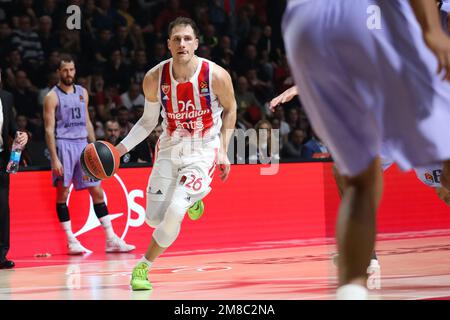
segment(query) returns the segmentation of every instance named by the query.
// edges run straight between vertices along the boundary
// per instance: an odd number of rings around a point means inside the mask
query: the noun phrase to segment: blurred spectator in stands
[[[136,146],[132,152],[130,160],[135,162],[142,163],[148,162],[149,163],[153,163],[155,156],[155,150],[157,142],[163,131],[161,125],[155,126],[155,128],[146,139]]]
[[[273,130],[271,123],[267,120],[262,120],[255,124],[255,135],[252,136],[250,140],[249,148],[248,163],[258,163],[267,164],[274,160],[279,162],[280,158],[277,141],[272,141]],[[274,136],[273,138],[278,138]]]
[[[119,91],[117,86],[111,85],[102,85],[103,79],[104,78],[100,78],[99,83],[100,88],[105,88],[101,91],[97,91],[95,97],[97,112],[99,116],[102,121],[108,120],[117,116],[118,109],[122,104],[120,97]]]
[[[247,39],[250,33],[251,27],[252,25],[249,18],[248,8],[244,6],[243,6],[238,9],[237,15],[237,19],[235,23],[235,28],[233,28],[235,32],[235,36],[236,42],[241,43],[246,39]]]
[[[44,54],[40,40],[38,34],[34,31],[32,29],[30,17],[26,15],[22,15],[19,19],[19,28],[13,30],[12,37],[12,44],[16,46],[19,50],[21,54],[23,61],[31,66],[31,67],[36,68],[43,63],[44,58]]]
[[[60,59],[60,53],[58,49],[54,49],[56,50],[51,51],[48,58],[39,70],[38,74],[41,75],[45,75],[56,71],[58,68],[59,63]],[[45,85],[45,83],[43,84],[40,85]],[[43,79],[44,81],[47,79]]]
[[[96,139],[103,139],[105,135],[105,132],[103,124],[97,117],[96,110],[94,106],[91,105],[88,107],[89,117],[93,126],[94,131]]]
[[[131,121],[134,125],[142,116],[144,111],[144,106],[143,104],[141,105],[134,105],[131,110],[132,114],[132,118],[130,119],[130,123]]]
[[[278,129],[280,134],[279,145],[280,150],[282,149],[285,143],[287,143],[288,139],[288,132],[284,134],[281,134],[281,123],[279,119],[275,118],[271,118],[271,120],[270,121],[273,129]],[[280,106],[279,108],[281,108]]]
[[[126,21],[126,25],[124,25],[128,28],[132,27],[135,23],[135,18],[130,14],[129,9],[130,5],[129,0],[118,0],[117,9],[118,14],[123,17]]]
[[[158,125],[150,134],[147,138],[140,143],[132,150],[122,157],[122,163],[136,162],[141,163],[152,163],[154,159],[155,155],[155,150],[157,142],[159,138],[163,131],[161,125]]]
[[[6,21],[0,21],[0,44],[1,42],[0,49],[0,66],[4,66],[4,62],[9,52],[13,49],[12,38],[12,30],[9,25]]]
[[[331,158],[330,154],[328,150],[328,149],[317,136],[313,130],[312,134],[312,138],[309,140],[304,144],[303,156],[305,159],[330,158]]]
[[[259,51],[266,50],[269,55],[270,56],[271,56],[273,47],[272,33],[272,29],[270,25],[266,25],[265,27],[264,25],[263,33],[260,39],[259,40],[257,47]]]
[[[108,58],[115,45],[112,40],[112,35],[110,30],[106,28],[102,29],[98,32],[98,39],[94,39],[94,52],[96,61],[98,65],[103,66],[108,60]]]
[[[119,123],[115,120],[108,120],[105,124],[105,132],[104,139],[110,143],[114,145],[117,145],[120,141],[120,128]]]
[[[118,25],[122,25],[126,26],[128,21],[113,8],[111,6],[111,0],[99,0],[97,8],[96,6],[96,11],[94,15],[93,23],[93,27],[97,29],[103,29],[101,30],[107,29],[111,31]]]
[[[131,69],[131,77],[132,81],[141,84],[145,75],[149,70],[149,64],[148,64],[145,50],[137,50],[133,59]]]
[[[270,86],[273,91],[274,89],[273,82],[275,65],[270,59],[269,54],[267,50],[264,49],[259,52],[259,61],[261,78],[265,81],[270,82]],[[272,92],[275,93],[275,91]]]
[[[95,2],[95,0],[86,0],[82,8],[82,30],[88,34],[93,38],[95,37],[96,30],[94,26],[94,18],[96,14],[97,8]]]
[[[57,30],[58,23],[58,19],[62,18],[61,17],[62,11],[60,5],[62,3],[57,3],[57,1],[55,0],[42,0],[44,1],[39,1],[40,5],[36,6],[36,12],[38,17],[47,16],[49,16],[53,22],[51,27],[53,31]]]
[[[285,110],[283,106],[280,106],[276,108],[273,114],[273,118],[278,120],[280,124],[279,123],[280,135],[284,138],[282,138],[284,142],[287,142],[288,138],[288,134],[290,133],[291,129],[289,125],[285,120]]]
[[[303,156],[304,147],[304,143],[306,138],[306,133],[302,129],[296,128],[290,132],[288,142],[284,146],[282,150],[282,159],[288,161],[297,161],[302,160]]]
[[[133,45],[134,50],[145,50],[147,46],[142,28],[139,25],[135,24],[134,25],[130,27],[130,34]],[[148,42],[148,44],[152,44],[153,40]]]
[[[15,1],[15,6],[12,13],[13,16],[27,16],[29,19],[31,29],[37,26],[37,16],[33,8],[33,0],[17,0],[19,1]]]
[[[38,29],[38,33],[40,41],[42,45],[42,49],[44,53],[46,59],[50,55],[51,51],[58,47],[58,40],[55,33],[52,30],[52,20],[50,16],[41,16],[39,19]]]
[[[288,124],[291,129],[298,128],[300,128],[300,123],[301,123],[300,119],[299,110],[297,107],[292,107],[287,110],[287,115],[286,120]]]
[[[210,0],[212,1],[208,1],[208,13],[209,19],[212,24],[217,27],[217,30],[219,34],[223,34],[227,31],[228,17],[226,12],[223,7],[223,1],[219,0]]]
[[[212,49],[218,45],[218,37],[217,39],[215,28],[213,24],[209,24],[204,27],[203,33],[200,36],[199,40],[199,44],[201,45],[203,44],[208,46]]]
[[[248,80],[244,76],[240,76],[237,81],[237,86],[235,94],[237,105],[237,113],[238,121],[245,125],[246,128],[252,128],[261,118],[261,114],[262,106],[255,96],[253,92],[249,90]]]
[[[311,126],[308,118],[303,108],[302,108],[300,109],[299,110],[299,122],[300,120],[299,128],[300,128],[306,132],[307,135],[309,139],[311,131]]]
[[[211,50],[209,46],[204,44],[200,44],[198,48],[197,53],[198,56],[209,60],[212,60],[211,54]]]
[[[208,7],[206,1],[197,1],[193,0],[194,3],[189,4],[189,0],[185,1],[184,0],[183,3],[193,14],[193,18],[196,22],[197,26],[201,26],[200,31],[201,35],[204,31],[203,28],[208,25],[210,24],[208,9]]]
[[[189,13],[180,7],[180,0],[170,0],[166,2],[166,6],[160,13],[157,17],[155,23],[155,28],[156,32],[164,37],[168,36],[167,35],[167,31],[166,29],[171,21],[175,20],[178,16],[189,17],[190,19],[191,15]]]
[[[17,49],[13,49],[13,50],[9,52],[6,61],[6,66],[3,76],[3,81],[5,85],[5,87],[11,90],[16,86],[16,82],[15,75],[19,70],[23,70],[24,68],[19,50]]]
[[[24,115],[31,119],[37,118],[37,115],[40,111],[38,107],[37,100],[37,89],[33,86],[28,77],[26,72],[22,70],[18,70],[15,74],[15,87],[12,92],[14,96],[15,106],[18,115]]]
[[[219,44],[212,50],[212,55],[213,61],[214,61],[220,65],[223,66],[227,63],[229,58],[233,59],[234,53],[231,46],[231,40],[229,36],[225,35],[220,38]]]
[[[125,137],[129,132],[133,126],[133,123],[130,122],[130,112],[127,107],[123,106],[122,106],[117,109],[117,120],[119,124],[120,128],[120,135],[121,137]]]
[[[118,87],[119,93],[125,92],[128,88],[130,76],[130,70],[128,66],[123,62],[121,51],[119,49],[115,49],[111,51],[110,58],[104,70],[104,77],[107,86],[113,86]]]
[[[38,107],[37,94],[37,89],[32,85],[25,72],[20,70],[15,73],[16,83],[16,87],[12,92],[14,96],[15,106],[18,115],[23,115],[27,117],[30,124],[30,130],[33,134],[34,140],[40,141],[44,139],[44,133],[42,113],[42,109]]]
[[[130,63],[132,54],[134,53],[134,46],[132,41],[127,27],[123,26],[118,26],[116,30],[116,35],[113,39],[113,42],[119,50],[120,50],[125,63]]]
[[[261,79],[258,74],[256,69],[251,68],[247,71],[245,75],[248,81],[250,89],[253,91],[256,97],[260,103],[265,103],[271,100],[275,94],[273,89],[272,82],[268,80]],[[264,112],[263,108],[261,112]]]
[[[74,59],[79,60],[81,52],[81,46],[80,31],[78,30],[70,30],[65,28],[61,30],[60,29],[58,41],[59,39],[59,46],[63,53],[64,52],[70,52],[71,56],[75,57],[74,58]]]
[[[150,61],[147,65],[154,66],[163,61],[169,58],[169,56],[167,50],[167,46],[166,42],[161,41],[157,41],[154,45],[152,52]]]
[[[47,80],[47,84],[45,88],[39,89],[37,97],[40,108],[43,108],[43,105],[44,99],[47,94],[54,86],[58,84],[59,78],[57,73],[56,72],[52,72],[48,74],[47,74],[46,78]]]
[[[295,85],[294,81],[291,75],[286,55],[281,53],[279,48],[276,50],[278,59],[275,63],[274,75],[274,79],[273,79],[276,92],[280,93]]]
[[[257,51],[256,46],[252,44],[249,44],[245,46],[245,50],[243,55],[235,56],[235,62],[233,66],[233,67],[239,75],[245,75],[248,70],[253,69],[257,70],[259,68],[259,64]]]
[[[136,83],[132,83],[129,87],[128,91],[124,92],[121,96],[122,105],[126,107],[127,109],[131,110],[134,106],[139,105],[143,105],[145,104],[145,100],[144,96],[141,92],[141,84]]]

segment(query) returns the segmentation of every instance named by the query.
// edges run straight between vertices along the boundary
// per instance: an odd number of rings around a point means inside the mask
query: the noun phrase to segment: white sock
[[[69,220],[70,221],[61,222],[61,225],[66,234],[69,243],[70,242],[74,242],[78,240],[76,238],[72,231],[71,225],[71,221]]]
[[[147,264],[148,268],[150,268],[151,267],[153,262],[146,259],[145,255],[143,256],[142,257],[138,263],[143,263]]]
[[[115,234],[112,225],[111,220],[109,215],[107,215],[99,219],[102,226],[103,227],[106,234],[107,240],[112,240],[115,236]]]
[[[348,284],[342,286],[338,288],[336,295],[337,300],[367,300],[368,298],[368,289],[363,286],[355,284]]]

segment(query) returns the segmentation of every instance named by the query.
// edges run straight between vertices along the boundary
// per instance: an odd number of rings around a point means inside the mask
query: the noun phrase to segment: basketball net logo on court
[[[113,178],[102,181],[102,186],[104,190],[104,196],[105,202],[108,207],[109,213],[115,233],[124,240],[130,227],[139,227],[143,225],[145,221],[145,208],[135,201],[137,199],[144,199],[144,191],[139,189],[128,191],[124,183],[117,173]],[[73,184],[69,189],[69,193],[67,202],[70,212],[74,212],[71,216],[75,237],[89,233],[89,239],[85,242],[88,246],[92,246],[91,242],[103,244],[104,235],[99,221],[95,214],[92,199],[87,191],[79,192],[73,192]],[[87,248],[86,248],[88,252],[93,252]],[[94,236],[91,233],[99,234]]]

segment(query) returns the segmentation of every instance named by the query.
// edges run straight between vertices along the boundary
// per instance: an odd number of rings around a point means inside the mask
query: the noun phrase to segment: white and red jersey
[[[162,125],[166,134],[172,137],[203,138],[214,138],[219,135],[222,124],[221,114],[223,109],[213,91],[212,84],[212,74],[215,64],[207,59],[199,58],[198,66],[194,74],[190,80],[184,83],[179,83],[174,79],[172,70],[173,60],[172,58],[160,63],[157,67],[159,70],[159,82],[158,99],[162,107],[161,114],[163,118]]]

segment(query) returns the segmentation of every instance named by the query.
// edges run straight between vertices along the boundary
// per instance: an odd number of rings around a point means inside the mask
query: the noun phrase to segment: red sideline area
[[[298,239],[323,239],[334,236],[334,229],[339,198],[331,172],[331,163],[299,163],[295,164],[280,164],[276,174],[270,175],[261,174],[269,167],[260,165],[233,165],[228,181],[224,183],[217,177],[213,183],[213,190],[204,201],[206,208],[205,215],[198,221],[184,220],[179,238],[166,253],[171,254],[182,254],[212,250],[240,250],[263,243],[281,243],[299,245]],[[51,184],[51,175],[49,171],[37,172],[23,172],[11,176],[11,247],[9,258],[14,259],[34,260],[35,253],[51,253],[53,258],[65,258],[65,236],[59,225],[55,210],[55,191]],[[402,173],[394,166],[385,173],[385,190],[378,219],[378,233],[391,233],[440,229],[450,229],[450,210],[437,196],[434,191],[417,180],[414,173]],[[116,233],[138,247],[133,253],[140,254],[145,251],[153,230],[145,224],[145,195],[150,168],[120,169],[116,177],[103,181],[108,206]],[[81,233],[78,237],[84,246],[96,253],[104,253],[105,236],[92,209],[88,191],[70,193],[69,207],[74,233]]]

